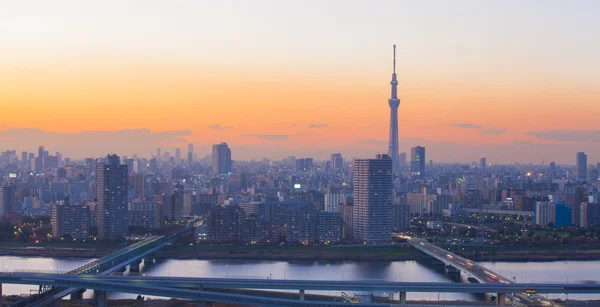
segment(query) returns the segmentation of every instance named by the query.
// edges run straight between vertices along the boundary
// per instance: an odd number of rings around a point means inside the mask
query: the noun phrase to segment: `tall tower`
[[[127,216],[128,208],[128,170],[127,165],[120,164],[120,158],[116,155],[108,155],[104,163],[99,165],[97,169],[97,190],[98,204],[96,209],[98,221],[98,240],[116,240],[121,239],[129,233]]]
[[[392,161],[393,169],[393,173],[399,173],[400,169],[400,165],[398,143],[398,108],[400,104],[400,100],[397,95],[397,88],[398,82],[396,76],[396,45],[394,45],[393,67],[393,71],[391,85],[391,97],[388,101],[390,108],[390,119],[389,142],[389,148],[388,153]]]
[[[377,159],[358,159],[354,161],[354,191],[353,230],[354,238],[359,241],[371,243],[389,242],[392,236],[392,197],[393,185],[392,162],[388,155],[377,155]]]
[[[583,182],[587,181],[587,155],[583,152],[578,152],[576,156],[577,158],[577,167],[576,171],[577,179],[578,181]]]
[[[229,174],[231,171],[232,162],[231,161],[231,151],[226,143],[217,144],[213,145],[212,158],[212,170],[215,175],[222,174]]]

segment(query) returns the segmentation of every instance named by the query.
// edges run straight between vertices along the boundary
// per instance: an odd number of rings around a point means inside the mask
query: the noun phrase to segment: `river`
[[[442,274],[416,261],[378,261],[358,262],[306,261],[264,261],[216,260],[182,260],[170,259],[157,262],[149,266],[142,265],[142,273],[155,276],[217,277],[248,278],[341,280],[377,280],[427,282],[455,282]],[[516,277],[517,282],[549,283],[556,282],[578,283],[583,281],[600,279],[600,261],[562,261],[558,262],[481,262],[481,264],[508,278]],[[5,271],[17,269],[47,270],[68,271],[92,260],[76,258],[48,258],[0,256],[0,262]],[[481,299],[469,294],[439,293],[408,293],[407,300],[474,300]],[[16,285],[4,284],[3,289],[4,295],[31,293],[30,290],[36,291],[37,287],[28,285]],[[568,298],[582,300],[600,299],[600,295],[573,294]],[[135,298],[133,294],[111,293],[108,298]],[[338,291],[318,292],[333,295],[341,295]],[[92,297],[92,291],[86,291],[85,296]],[[567,296],[555,296],[563,298]]]

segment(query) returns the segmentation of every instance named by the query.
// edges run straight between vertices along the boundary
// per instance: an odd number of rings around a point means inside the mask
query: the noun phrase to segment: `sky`
[[[199,154],[209,154],[211,144],[229,142],[234,159],[280,158],[292,155],[326,158],[333,152],[341,152],[347,159],[372,156],[387,151],[392,45],[397,44],[400,152],[410,152],[411,146],[426,145],[428,158],[438,162],[471,162],[485,155],[490,163],[556,163],[574,164],[577,151],[587,151],[590,164],[600,161],[600,23],[600,2],[596,1],[346,1],[160,1],[16,0],[0,2],[0,150],[11,149],[33,151],[40,145],[73,157],[100,156],[110,152],[150,156],[159,145],[166,152],[193,142]]]

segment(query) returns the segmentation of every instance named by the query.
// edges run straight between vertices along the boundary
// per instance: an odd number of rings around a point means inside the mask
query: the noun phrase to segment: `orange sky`
[[[504,8],[506,16],[471,1],[458,16],[434,10],[438,7],[422,4],[412,6],[386,1],[366,16],[360,2],[350,2],[341,11],[332,3],[324,4],[323,12],[314,12],[300,7],[259,3],[247,13],[229,8],[240,5],[234,1],[220,6],[196,8],[194,3],[177,2],[167,8],[155,3],[141,8],[136,15],[118,1],[95,7],[29,7],[25,4],[14,4],[0,27],[0,39],[9,43],[0,57],[0,124],[10,129],[35,128],[50,132],[70,132],[145,128],[152,131],[191,130],[185,140],[202,146],[225,141],[235,146],[264,144],[284,148],[319,148],[351,146],[365,140],[387,141],[389,120],[389,83],[391,76],[391,44],[398,43],[400,137],[435,142],[489,146],[525,141],[543,143],[557,143],[528,135],[529,131],[578,130],[600,130],[600,82],[598,44],[591,41],[586,29],[596,24],[592,8],[549,6],[543,14],[537,15],[535,6],[519,7],[516,2]],[[405,19],[384,19],[390,9]],[[478,129],[458,128],[453,124],[470,124]],[[575,21],[588,26],[575,32]],[[558,23],[551,17],[555,14],[563,17]],[[479,20],[482,11],[488,14],[485,20]],[[332,21],[325,13],[335,11]]]

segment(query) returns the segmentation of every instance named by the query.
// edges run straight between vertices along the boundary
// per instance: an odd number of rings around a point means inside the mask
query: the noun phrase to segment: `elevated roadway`
[[[184,227],[164,236],[153,236],[142,241],[137,242],[122,249],[79,267],[66,273],[66,275],[92,274],[107,275],[119,270],[132,263],[136,262],[153,253],[168,246],[177,240],[182,234],[191,229],[193,224],[189,224],[188,227]],[[48,288],[46,284],[41,284],[39,293],[23,299],[10,306],[13,307],[20,307],[29,306],[34,307],[50,305],[55,301],[81,290],[77,288],[54,287]],[[28,270],[22,270],[26,273]]]
[[[78,275],[56,274],[41,274],[16,272],[0,274],[0,283],[41,285],[46,284],[58,287],[73,287],[85,289],[94,289],[94,284],[127,284],[138,290],[145,287],[155,287],[162,286],[171,288],[192,289],[248,289],[271,290],[299,290],[344,291],[380,291],[393,293],[398,292],[431,292],[454,293],[502,293],[521,292],[559,294],[600,294],[600,284],[529,283],[525,284],[513,283],[470,283],[466,284],[458,283],[404,282],[357,280],[344,281],[326,280],[297,280],[265,279],[215,278],[178,277],[156,276]]]
[[[471,276],[481,283],[496,283],[508,285],[507,290],[512,285],[514,289],[508,292],[495,292],[499,294],[497,300],[500,305],[504,305],[504,294],[509,293],[512,300],[517,301],[523,304],[532,305],[552,306],[557,307],[561,305],[537,295],[528,295],[523,293],[537,293],[534,291],[522,291],[528,289],[519,289],[515,287],[516,281],[507,278],[468,259],[459,256],[447,250],[441,248],[429,243],[425,240],[416,238],[410,238],[410,242],[415,248],[428,255],[436,259],[441,261],[446,265],[451,266]]]

